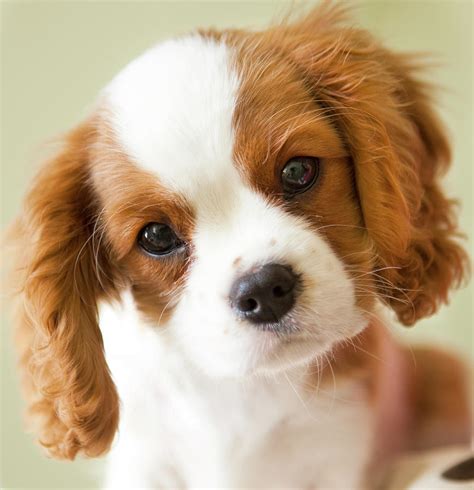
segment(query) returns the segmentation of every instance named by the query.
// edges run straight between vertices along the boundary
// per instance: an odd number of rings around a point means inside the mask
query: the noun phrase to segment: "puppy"
[[[90,117],[66,136],[61,152],[45,164],[36,179],[15,226],[18,289],[17,332],[30,414],[43,445],[53,457],[72,459],[79,453],[93,458],[110,451],[105,486],[110,488],[271,487],[356,489],[375,482],[374,472],[401,450],[462,441],[469,437],[469,413],[461,366],[443,352],[415,351],[416,369],[410,354],[389,337],[387,308],[406,326],[434,313],[466,275],[466,256],[458,244],[453,204],[443,193],[438,180],[450,162],[449,146],[425,85],[416,78],[417,66],[410,57],[389,52],[364,31],[345,26],[343,9],[325,3],[301,20],[281,24],[261,32],[206,30],[159,44],[131,63],[103,90]]]

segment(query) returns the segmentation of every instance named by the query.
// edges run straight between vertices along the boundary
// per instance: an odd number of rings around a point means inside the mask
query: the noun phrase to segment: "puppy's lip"
[[[261,332],[271,341],[271,347],[266,352],[271,355],[276,350],[281,350],[287,348],[302,347],[306,345],[311,345],[318,344],[320,340],[317,335],[304,332],[298,330],[292,331],[286,334],[270,331]]]
[[[312,342],[317,342],[318,340],[317,336],[314,334],[309,334],[304,332],[298,331],[300,332],[295,332],[281,339],[282,343],[289,344],[300,344]]]
[[[281,321],[275,322],[262,323],[257,325],[252,325],[252,328],[265,332],[271,333],[278,337],[281,337],[282,340],[287,340],[292,336],[298,334],[298,326],[293,322],[288,322],[283,319]]]
[[[256,368],[257,372],[264,373],[270,373],[293,368],[300,365],[304,365],[321,354],[321,343],[316,337],[303,334],[295,334],[283,337],[278,337],[275,335],[271,335],[267,342],[265,347],[261,351],[261,355],[257,363]]]

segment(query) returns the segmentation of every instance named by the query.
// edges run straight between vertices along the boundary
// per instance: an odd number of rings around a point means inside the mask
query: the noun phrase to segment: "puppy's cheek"
[[[306,284],[301,299],[303,309],[301,322],[307,322],[304,328],[323,340],[333,341],[359,333],[362,319],[357,305],[356,288],[354,281],[345,269],[345,265],[335,254],[325,240],[319,237],[315,237],[312,248],[316,252],[301,256],[300,266],[305,272]]]
[[[218,253],[195,262],[189,275],[181,298],[170,320],[170,330],[185,356],[207,374],[214,377],[242,376],[253,371],[272,344],[272,334],[262,331],[252,325],[237,318],[231,306],[229,295],[233,282],[240,273],[232,262],[242,251],[230,252],[217,257]],[[253,258],[251,264],[255,265]]]
[[[383,295],[378,296],[377,290],[373,280],[370,277],[362,281],[352,278],[356,292],[356,305],[359,310],[368,314],[373,311],[377,303],[377,299],[383,300]],[[365,274],[369,275],[370,273],[368,270]]]
[[[185,356],[207,374],[214,377],[229,376],[239,376],[248,373],[253,363],[252,355],[253,347],[260,342],[258,338],[259,333],[239,323],[231,314],[230,308],[222,301],[206,301],[198,294],[189,293],[182,298],[171,320],[173,333],[176,341],[182,350]]]
[[[368,322],[367,316],[357,303],[356,286],[353,278],[346,270],[345,265],[334,252],[328,242],[316,233],[311,231],[311,235],[305,238],[306,248],[298,251],[292,259],[303,280],[303,286],[295,308],[292,314],[307,345],[299,344],[298,349],[306,352],[300,362],[327,353],[336,343],[355,336],[364,329]],[[288,348],[288,356],[292,352]],[[278,353],[281,359],[282,354]]]

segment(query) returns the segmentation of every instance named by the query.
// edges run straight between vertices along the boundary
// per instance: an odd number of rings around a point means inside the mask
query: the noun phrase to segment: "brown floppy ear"
[[[411,325],[420,318],[433,314],[441,303],[447,302],[449,288],[460,284],[468,268],[466,254],[456,241],[458,236],[453,202],[444,195],[440,186],[440,177],[450,164],[450,150],[444,131],[432,108],[428,87],[416,78],[418,67],[409,56],[396,55],[383,48],[365,31],[344,27],[344,10],[339,6],[332,8],[326,3],[301,21],[284,27],[285,48],[288,54],[312,82],[312,89],[328,116],[338,124],[354,163],[356,182],[370,247],[374,253],[373,271],[379,294],[393,308],[402,324]]]
[[[94,136],[93,124],[84,124],[67,136],[63,151],[43,167],[27,197],[21,217],[14,225],[14,251],[17,256],[17,266],[14,274],[17,285],[17,339],[21,356],[20,362],[29,403],[29,413],[40,436],[40,442],[53,457],[73,459],[79,451],[88,456],[98,456],[109,448],[117,427],[119,411],[117,394],[104,357],[102,337],[97,322],[97,299],[114,294],[113,279],[114,271],[106,250],[98,242],[95,231],[97,210],[93,207],[92,192],[88,180],[89,168],[88,149]]]
[[[430,87],[416,78],[420,67],[407,56],[397,55],[381,50],[379,56],[384,63],[387,75],[386,88],[392,87],[391,93],[386,92],[386,97],[365,105],[361,110],[370,109],[371,116],[379,126],[369,141],[370,131],[363,129],[357,136],[357,146],[370,141],[367,150],[353,150],[359,194],[367,228],[374,243],[377,258],[375,266],[384,282],[379,287],[381,295],[394,310],[403,324],[411,325],[421,318],[432,315],[442,303],[447,303],[449,290],[461,284],[469,269],[468,257],[459,243],[460,234],[457,227],[456,202],[445,195],[441,185],[441,178],[450,165],[451,154],[445,131],[434,111]],[[379,164],[371,162],[372,158],[378,158]]]

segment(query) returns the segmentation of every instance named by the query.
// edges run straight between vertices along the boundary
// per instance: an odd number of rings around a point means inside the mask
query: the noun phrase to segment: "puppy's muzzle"
[[[295,295],[298,278],[288,266],[271,263],[263,266],[256,271],[240,277],[233,283],[229,297],[232,307],[238,316],[256,325],[269,323],[276,324],[295,305]]]

